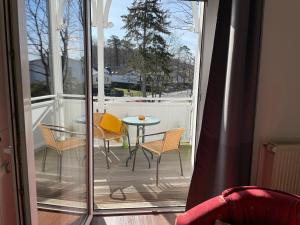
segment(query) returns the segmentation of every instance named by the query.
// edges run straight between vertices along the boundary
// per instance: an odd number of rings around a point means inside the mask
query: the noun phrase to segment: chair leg
[[[178,150],[179,159],[180,163],[181,175],[182,176],[183,176],[183,172],[182,163],[180,151]]]
[[[159,180],[158,176],[159,164],[161,158],[161,154],[159,157],[158,155],[157,162],[156,175],[156,186],[158,186],[158,178]]]
[[[150,169],[151,168],[150,159],[149,159],[147,154],[145,150],[145,149],[142,148],[143,153],[145,156],[148,162],[149,168]]]
[[[161,162],[162,154],[159,159],[159,164]]]
[[[126,168],[128,166],[128,162],[131,158],[134,151],[131,151],[129,154],[129,156],[126,161]]]
[[[77,159],[80,164],[80,156],[79,149],[75,149],[76,153],[75,151],[76,157]]]
[[[108,151],[106,147],[106,142],[104,139],[104,147],[106,158],[107,169],[111,168],[110,167],[109,164],[108,155]],[[109,143],[109,142],[108,141],[108,143]]]
[[[63,153],[60,153],[59,156],[59,180],[61,183],[62,177],[62,165]]]
[[[129,156],[131,160],[131,147],[129,135],[129,134],[128,130],[127,133],[128,146]]]
[[[42,171],[45,172],[46,160],[48,149],[46,146],[43,153],[42,167]]]
[[[60,153],[57,152],[57,174],[59,174],[60,170],[59,165],[60,167]]]

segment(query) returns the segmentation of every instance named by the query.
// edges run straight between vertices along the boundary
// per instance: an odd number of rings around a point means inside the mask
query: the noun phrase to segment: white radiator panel
[[[279,190],[295,194],[300,195],[300,144],[266,144],[262,145],[260,157],[259,167],[258,174],[258,184],[261,186]]]

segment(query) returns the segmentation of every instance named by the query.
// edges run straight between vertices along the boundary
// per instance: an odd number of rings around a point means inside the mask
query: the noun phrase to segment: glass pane
[[[32,105],[32,123],[34,135],[34,146],[36,173],[37,196],[40,224],[63,224],[80,224],[84,221],[87,211],[87,172],[86,117],[86,104],[85,87],[86,81],[85,68],[83,16],[83,5],[81,0],[25,0],[26,12],[26,23],[28,50],[29,66],[31,81]],[[61,213],[69,210],[72,214]],[[50,219],[56,219],[52,223]]]

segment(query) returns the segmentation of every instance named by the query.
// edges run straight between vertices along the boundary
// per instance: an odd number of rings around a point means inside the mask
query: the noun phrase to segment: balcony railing
[[[183,127],[185,132],[182,138],[182,142],[191,142],[193,128],[191,123],[193,110],[193,103],[192,98],[154,98],[132,97],[105,97],[101,107],[99,107],[98,97],[94,97],[94,102],[93,107],[94,111],[100,108],[121,118],[128,116],[141,115],[158,117],[161,121],[158,125],[146,127],[146,133],[149,133],[162,131],[177,127]],[[56,98],[56,95],[49,95],[40,97],[32,98],[32,115],[33,129],[36,149],[44,145],[40,132],[37,127],[40,122],[48,123],[52,124],[57,123],[57,117],[55,112],[62,111],[63,113],[63,119],[60,118],[60,123],[74,130],[83,130],[85,126],[79,123],[73,123],[85,115],[84,107],[85,101],[85,97],[82,95],[76,95],[64,94]],[[135,143],[136,132],[136,128],[130,126],[129,131],[131,143]]]

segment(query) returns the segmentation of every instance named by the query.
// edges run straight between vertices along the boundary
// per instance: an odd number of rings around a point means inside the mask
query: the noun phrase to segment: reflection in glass
[[[53,92],[53,86],[52,77],[50,71],[50,64],[49,31],[49,21],[48,12],[47,8],[48,2],[47,0],[35,1],[37,0],[26,0],[26,19],[27,23],[26,27],[27,31],[28,47],[29,63],[31,86],[31,93],[32,97],[50,94]]]
[[[46,212],[41,209],[46,207],[56,210],[72,210],[81,213],[73,220],[79,225],[83,218],[82,213],[86,213],[87,191],[86,180],[86,116],[85,81],[83,13],[82,0],[25,0],[26,12],[26,23],[29,66],[31,82],[32,104],[32,116],[36,172],[37,196],[40,220]],[[60,220],[61,224],[66,224],[63,217]],[[68,94],[72,94],[71,98]]]

